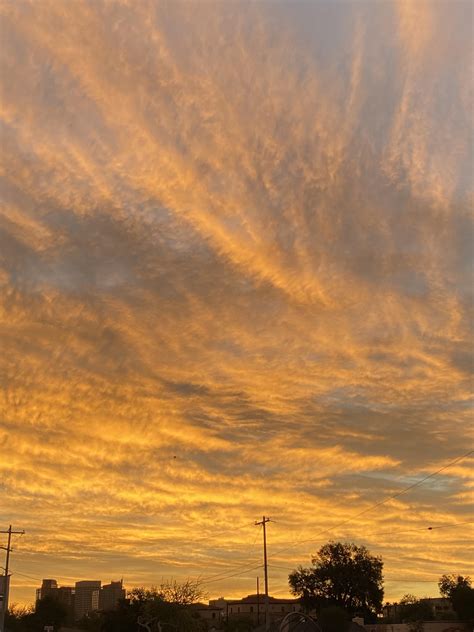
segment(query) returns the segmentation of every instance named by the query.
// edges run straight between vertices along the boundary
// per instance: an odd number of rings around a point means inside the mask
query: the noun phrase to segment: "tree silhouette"
[[[438,582],[439,589],[441,595],[450,599],[452,606],[458,617],[462,621],[470,623],[474,623],[474,590],[471,585],[471,581],[470,577],[466,577],[459,575],[443,575]]]
[[[372,556],[366,548],[350,543],[330,542],[322,547],[312,561],[313,566],[309,568],[300,567],[289,575],[290,590],[295,595],[300,597],[304,606],[308,608],[315,608],[319,611],[322,607],[338,606],[351,615],[359,613],[368,618],[381,610],[383,595],[383,578],[382,574],[383,564],[381,558]]]

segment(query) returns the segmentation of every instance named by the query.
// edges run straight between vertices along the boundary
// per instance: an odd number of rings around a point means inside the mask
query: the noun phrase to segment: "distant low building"
[[[420,602],[428,604],[431,610],[432,618],[435,619],[455,619],[456,617],[449,599],[442,597],[428,597],[420,599]],[[388,603],[383,608],[383,619],[388,622],[396,623],[401,622],[401,606],[397,603],[392,604]]]
[[[254,623],[262,623],[265,619],[265,596],[253,594],[238,600],[226,600],[226,608],[224,616],[228,619],[246,619]],[[271,620],[281,619],[287,614],[293,612],[299,612],[302,610],[300,600],[296,599],[281,599],[269,596],[269,612]]]
[[[420,600],[428,604],[432,609],[433,618],[447,618],[449,617],[455,619],[456,617],[455,613],[453,610],[451,602],[448,598],[438,597],[432,598],[423,598]]]
[[[200,617],[208,622],[216,625],[221,623],[224,619],[224,615],[225,609],[220,606],[211,605],[211,603],[208,605],[200,603],[190,605],[190,609]]]
[[[218,608],[224,609],[225,611],[228,600],[227,601],[224,597],[220,597],[216,599],[209,600],[209,605]]]

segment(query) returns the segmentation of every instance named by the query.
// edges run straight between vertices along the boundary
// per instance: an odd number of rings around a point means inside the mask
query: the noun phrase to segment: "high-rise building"
[[[99,609],[99,597],[101,585],[101,580],[89,580],[87,581],[80,581],[75,583],[74,614],[75,619],[78,620],[82,618],[90,613]]]
[[[37,589],[36,594],[36,600],[44,599],[47,596],[55,598],[57,596],[58,586],[56,579],[43,579],[42,582],[41,588]]]
[[[108,610],[112,610],[116,608],[120,599],[124,599],[126,595],[126,591],[123,587],[123,580],[118,581],[113,581],[109,584],[102,586],[99,597],[99,609],[104,611]]]
[[[67,612],[68,616],[68,621],[73,621],[74,619],[75,588],[68,586],[62,586],[58,588],[57,594],[57,598],[58,602],[62,604],[65,608]]]

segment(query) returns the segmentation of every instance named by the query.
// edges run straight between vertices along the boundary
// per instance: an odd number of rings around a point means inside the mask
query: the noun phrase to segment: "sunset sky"
[[[0,333],[0,528],[26,529],[12,553],[12,602],[31,602],[41,577],[53,577],[65,585],[81,579],[123,579],[127,587],[202,576],[210,596],[242,596],[255,591],[255,577],[261,576],[261,529],[253,525],[264,513],[276,521],[268,525],[270,594],[286,597],[288,573],[330,539],[353,541],[384,557],[386,600],[408,593],[437,596],[437,579],[445,572],[474,573],[473,519],[474,459],[468,456],[409,492],[355,518],[351,518],[466,453],[472,445],[472,86],[472,4],[466,1],[308,2],[160,2],[151,0],[1,0],[1,98]]]

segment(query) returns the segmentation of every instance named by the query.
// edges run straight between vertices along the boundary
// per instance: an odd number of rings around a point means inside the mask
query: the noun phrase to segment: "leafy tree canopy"
[[[315,608],[320,611],[322,607],[335,606],[342,608],[351,615],[358,613],[368,616],[381,610],[383,597],[383,563],[381,558],[372,556],[364,546],[358,546],[353,543],[330,542],[322,547],[313,559],[311,568],[300,567],[289,575],[289,583],[291,592],[302,599],[303,605],[308,608]]]
[[[440,594],[444,597],[451,599],[456,590],[468,588],[471,588],[471,581],[470,577],[463,577],[465,576],[450,574],[452,575],[443,575],[440,579],[438,583]]]
[[[441,595],[450,599],[453,609],[460,620],[465,622],[474,623],[474,590],[471,585],[471,581],[470,577],[466,577],[459,575],[443,575],[438,582],[439,589]]]
[[[5,625],[7,631],[12,632],[17,632],[42,631],[46,625],[52,625],[56,631],[66,622],[68,614],[67,610],[64,605],[60,603],[52,597],[47,596],[37,602],[35,608],[19,608],[12,606],[7,614]]]

